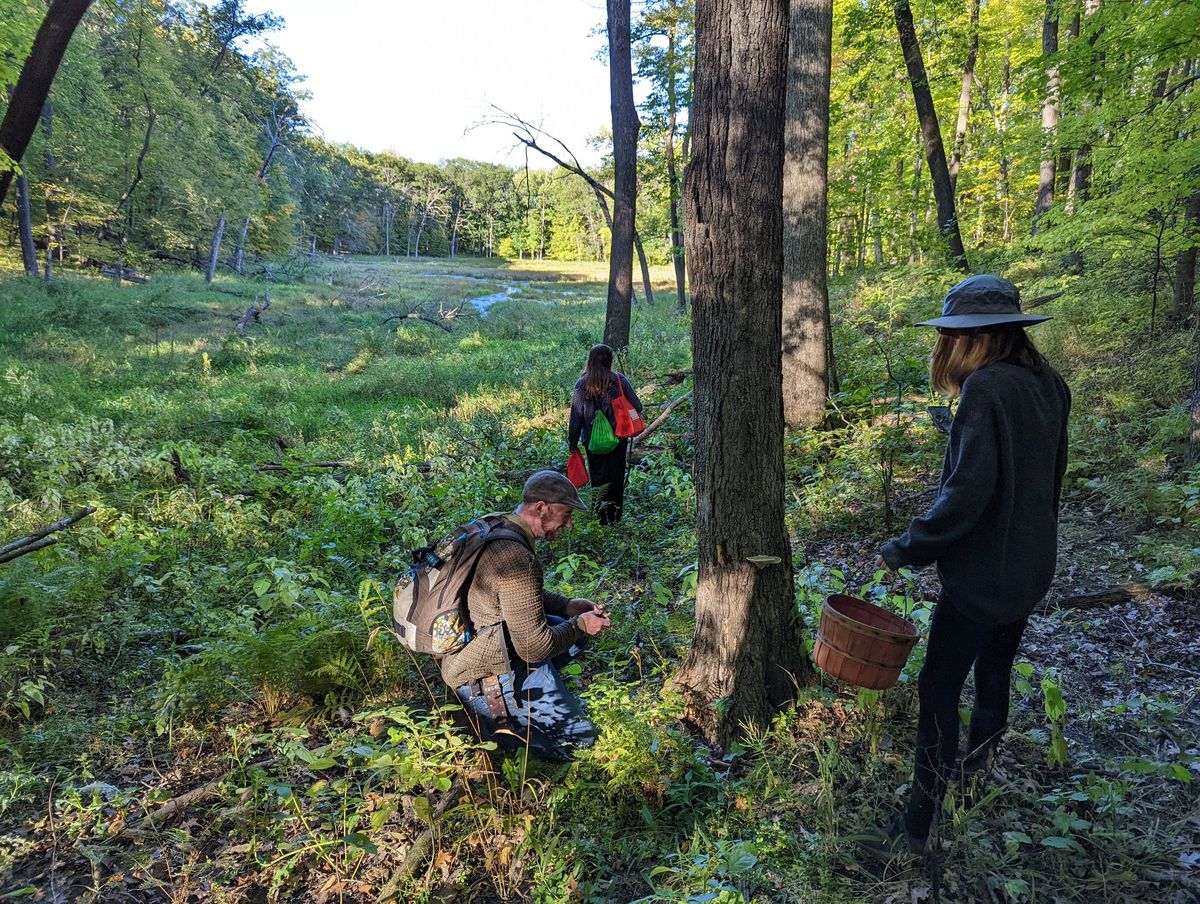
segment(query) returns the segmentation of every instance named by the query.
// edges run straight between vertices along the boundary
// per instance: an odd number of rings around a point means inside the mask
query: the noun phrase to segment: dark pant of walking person
[[[600,454],[587,453],[589,474],[594,491],[593,499],[598,511],[599,520],[602,525],[609,525],[621,521],[625,486],[628,440],[623,438],[611,452]]]
[[[1007,726],[1011,671],[1028,618],[1002,625],[988,625],[972,620],[957,610],[944,595],[937,605],[932,620],[925,663],[918,679],[920,707],[916,737],[916,752],[913,787],[905,815],[905,828],[910,835],[925,839],[945,793],[948,777],[957,756],[959,737],[959,700],[968,673],[974,668],[976,697],[969,728],[967,761],[983,763]]]

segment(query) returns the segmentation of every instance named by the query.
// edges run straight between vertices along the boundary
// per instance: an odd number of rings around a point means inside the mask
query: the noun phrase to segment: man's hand
[[[588,599],[578,598],[572,598],[564,607],[564,611],[567,617],[579,615],[585,612],[595,611],[598,609],[597,605]]]
[[[590,610],[578,615],[577,622],[588,636],[595,636],[611,624],[609,617]]]

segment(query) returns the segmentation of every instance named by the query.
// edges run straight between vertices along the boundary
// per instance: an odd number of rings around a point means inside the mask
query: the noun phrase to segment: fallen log
[[[286,471],[298,468],[327,468],[331,469],[342,468],[354,468],[355,466],[352,462],[344,461],[323,461],[325,462],[290,463],[268,462],[258,466],[256,470],[261,472],[268,471]]]
[[[147,276],[131,272],[128,269],[103,266],[99,269],[102,275],[118,278],[122,281],[139,284],[147,284],[150,280]]]
[[[271,304],[269,286],[265,291],[263,300],[261,302],[256,299],[236,323],[236,331],[243,334],[251,319],[255,322],[261,322],[260,316]]]
[[[0,564],[57,543],[57,539],[49,536],[74,524],[96,511],[95,507],[88,507],[70,516],[60,520],[29,535],[10,542],[0,548]]]
[[[1147,584],[1140,582],[1127,582],[1116,586],[1093,592],[1064,597],[1052,602],[1042,603],[1041,611],[1056,609],[1087,609],[1100,608],[1133,599],[1144,599],[1152,595],[1153,589]]]

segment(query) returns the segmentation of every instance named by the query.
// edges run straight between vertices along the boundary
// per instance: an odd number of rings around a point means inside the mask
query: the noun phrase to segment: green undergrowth
[[[1196,832],[1190,761],[1140,738],[1104,757],[1071,741],[1082,711],[1063,670],[1036,659],[1019,665],[1013,726],[997,791],[972,804],[949,798],[934,865],[909,877],[876,873],[853,863],[852,838],[895,810],[908,782],[920,646],[894,691],[853,693],[825,678],[771,726],[728,753],[711,751],[683,729],[669,678],[691,640],[696,579],[691,433],[685,405],[647,445],[629,479],[630,516],[613,532],[586,515],[546,553],[548,583],[564,592],[608,601],[614,622],[573,673],[601,732],[598,744],[564,767],[496,755],[471,740],[434,668],[407,655],[388,634],[389,587],[414,547],[475,515],[513,507],[525,474],[565,462],[566,403],[588,348],[602,335],[605,299],[601,267],[494,261],[374,260],[279,261],[273,282],[155,274],[148,285],[121,288],[68,271],[52,286],[7,278],[0,313],[0,500],[6,541],[88,505],[97,509],[50,548],[0,567],[0,876],[16,895],[46,888],[50,834],[75,852],[55,868],[97,900],[306,901],[310,900],[903,901],[1174,900]],[[925,417],[928,335],[905,325],[936,310],[951,273],[913,268],[840,281],[833,288],[840,384],[826,429],[787,435],[787,468],[800,617],[811,635],[828,592],[857,592],[926,625],[932,607],[919,576],[891,583],[855,557],[905,520],[936,476],[941,446]],[[1026,295],[1063,291],[1038,339],[1076,387],[1070,502],[1125,521],[1141,536],[1146,571],[1162,586],[1181,586],[1200,566],[1192,538],[1200,477],[1180,468],[1187,341],[1162,329],[1150,336],[1140,308],[1112,305],[1109,288],[1028,270]],[[665,270],[658,304],[634,308],[632,347],[621,362],[653,414],[686,389],[661,378],[691,366],[687,324],[675,316]],[[1149,697],[1088,705],[1093,732],[1122,737],[1149,718],[1163,732],[1183,717],[1178,700]],[[241,333],[235,321],[269,290],[272,305]],[[160,806],[200,788],[188,814],[162,816]],[[468,299],[512,289],[481,318]],[[403,862],[428,829],[436,840],[416,865]],[[1112,336],[1139,340],[1132,356]],[[418,310],[442,323],[398,316]]]

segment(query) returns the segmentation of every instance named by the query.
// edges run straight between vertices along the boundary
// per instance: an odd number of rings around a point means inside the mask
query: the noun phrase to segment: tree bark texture
[[[607,0],[607,18],[614,162],[614,198],[612,220],[612,238],[604,342],[616,351],[624,350],[629,344],[632,278],[633,238],[636,208],[636,151],[640,125],[634,103],[632,84],[632,58],[630,28],[630,0]]]
[[[671,245],[676,284],[677,312],[682,317],[687,309],[685,290],[685,260],[683,234],[679,213],[679,198],[680,190],[676,168],[674,138],[677,125],[677,100],[675,95],[674,78],[668,80],[669,120],[666,138],[666,157],[669,197],[669,220],[671,232]],[[674,59],[674,33],[669,36],[669,55]]]
[[[218,262],[220,248],[226,223],[224,214],[222,213],[219,218],[213,237],[208,264],[206,272],[206,283],[212,283],[214,279]]]
[[[895,0],[894,14],[899,36],[912,89],[936,203],[939,229],[947,243],[952,264],[965,272],[969,270],[955,209],[955,201],[938,121],[931,94],[910,5],[908,0]]]
[[[817,424],[824,419],[828,390],[826,366],[827,332],[829,328],[827,221],[828,124],[832,28],[832,0],[791,0],[790,10],[782,198],[783,210],[782,362],[784,419],[789,430]]]
[[[239,234],[239,238],[235,256],[235,264],[234,268],[238,274],[242,274],[244,262],[245,245],[247,240],[250,223],[250,215],[246,213]]]
[[[971,93],[979,45],[978,25],[979,21],[981,0],[972,0],[968,51],[963,70],[953,152],[949,168],[952,190],[956,190],[958,177],[962,162],[969,117]]]
[[[1043,149],[1039,174],[1039,184],[1035,210],[1035,219],[1046,213],[1053,204],[1057,163],[1055,146],[1059,116],[1059,72],[1057,60],[1052,59],[1058,50],[1058,35],[1057,0],[1046,0],[1046,11],[1043,23],[1042,52],[1047,59],[1047,85],[1042,114]]]
[[[1173,320],[1182,325],[1194,315],[1195,309],[1196,268],[1200,239],[1200,192],[1195,192],[1187,200],[1185,211],[1185,227],[1191,232],[1191,240],[1186,248],[1176,255],[1176,271],[1173,283]]]
[[[694,400],[699,578],[694,645],[674,681],[686,697],[686,717],[714,742],[726,746],[748,725],[763,726],[809,677],[811,669],[800,642],[789,543],[784,523],[783,418],[781,361],[784,113],[787,75],[788,0],[698,0],[695,95],[691,112],[692,154],[685,177],[685,231],[693,309]],[[775,557],[775,562],[752,563],[756,556]]]
[[[54,111],[53,104],[47,101],[43,106],[40,116],[43,133],[48,180],[45,186],[45,198],[47,241],[47,254],[51,254],[56,244],[57,226],[60,217],[61,207],[57,200],[58,182],[58,166],[53,144],[54,132]]]
[[[20,162],[36,127],[52,83],[75,28],[93,0],[57,0],[50,7],[36,35],[29,55],[22,68],[0,127],[0,147],[15,164]],[[14,170],[6,168],[0,174],[0,205],[4,200],[14,175]]]
[[[23,268],[27,275],[37,277],[39,273],[38,264],[32,230],[32,223],[29,194],[29,185],[27,177],[22,173],[17,180],[18,191],[17,202],[17,213],[19,237],[22,253]]]

